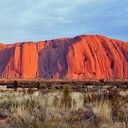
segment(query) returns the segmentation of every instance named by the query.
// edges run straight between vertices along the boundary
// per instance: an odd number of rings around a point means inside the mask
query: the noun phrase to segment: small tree
[[[39,92],[40,88],[40,84],[41,83],[37,82],[37,89]]]
[[[18,85],[18,81],[16,79],[13,83],[14,87],[14,90],[17,91]]]
[[[104,83],[106,81],[104,79],[100,79],[99,82]]]
[[[100,81],[100,89],[98,89],[99,100],[101,100],[103,97],[103,88],[102,90],[105,80],[103,79],[98,80]]]

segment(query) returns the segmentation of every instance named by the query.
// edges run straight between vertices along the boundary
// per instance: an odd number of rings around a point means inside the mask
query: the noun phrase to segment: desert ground
[[[47,80],[36,79],[28,80],[11,80],[1,79],[0,82],[0,128],[128,128],[128,80],[106,80],[102,79],[98,80],[77,81]]]

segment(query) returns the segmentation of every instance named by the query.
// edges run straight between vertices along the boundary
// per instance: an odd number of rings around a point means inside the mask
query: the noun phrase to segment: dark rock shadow
[[[11,57],[15,57],[14,56],[15,47],[10,47],[12,48],[5,48],[1,50],[0,51],[0,77],[2,77],[2,75],[5,70],[5,69],[9,62]]]
[[[69,49],[69,47],[73,44],[77,42],[81,39],[78,35],[77,37],[73,38],[69,39],[71,38],[64,40],[60,40],[60,41],[56,39],[56,40],[47,41],[43,42],[47,44],[48,41],[48,45],[47,45],[42,49],[38,52],[38,76],[36,77],[42,78],[57,79],[57,78],[61,79],[65,78],[67,71],[68,71],[67,56]]]

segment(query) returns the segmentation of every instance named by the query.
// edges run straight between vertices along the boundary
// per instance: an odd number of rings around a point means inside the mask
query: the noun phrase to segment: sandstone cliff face
[[[128,43],[116,40],[111,39],[103,36],[97,35],[83,35],[72,38],[65,38],[45,41],[35,42],[27,42],[12,44],[6,44],[8,45],[2,44],[0,46],[0,78],[46,78],[59,79],[57,78],[66,79],[102,79],[100,78],[110,79],[114,78],[119,79],[128,78]]]

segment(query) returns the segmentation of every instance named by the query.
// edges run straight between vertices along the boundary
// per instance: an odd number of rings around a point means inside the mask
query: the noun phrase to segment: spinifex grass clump
[[[71,101],[72,103],[71,93],[69,85],[65,85],[63,91],[61,102],[61,105],[65,107],[65,110],[69,110],[70,107],[71,109]]]

